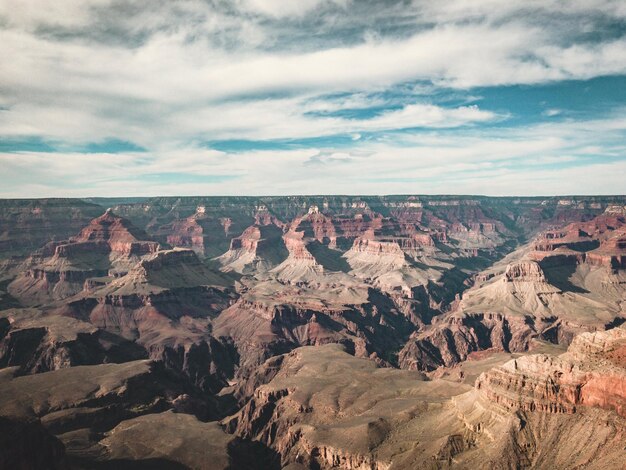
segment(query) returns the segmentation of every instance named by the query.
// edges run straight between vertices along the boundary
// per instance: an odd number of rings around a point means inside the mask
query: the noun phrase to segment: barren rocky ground
[[[361,197],[313,197],[0,200],[0,468],[193,468],[340,468],[363,469],[465,468],[622,468],[626,459],[626,235],[626,197],[512,198],[425,196]]]

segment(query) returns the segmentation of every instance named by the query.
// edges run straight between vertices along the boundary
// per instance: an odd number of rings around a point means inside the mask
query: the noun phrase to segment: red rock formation
[[[602,241],[600,245],[597,249],[591,251],[586,254],[586,262],[593,266],[602,266],[614,269],[622,269],[626,268],[626,229],[623,228],[612,233],[610,237]]]
[[[544,232],[535,243],[534,249],[538,251],[551,251],[561,247],[570,248],[570,249],[587,247],[592,242],[592,238],[578,226],[575,224],[571,224],[563,229],[556,230],[552,230]]]
[[[380,230],[386,223],[382,216],[376,214],[358,213],[352,216],[344,215],[337,215],[333,216],[333,221],[337,226],[336,231],[341,237],[349,240],[355,238],[359,237],[369,230]]]
[[[156,252],[153,256],[147,258],[140,261],[140,266],[147,276],[150,276],[150,274],[168,267],[191,267],[200,266],[200,262],[193,250],[168,250]]]
[[[589,406],[613,410],[622,417],[626,417],[626,363],[622,362],[617,364],[612,360],[615,351],[624,349],[626,342],[626,330],[619,328],[604,332],[586,333],[577,336],[570,346],[567,353],[559,357],[543,355],[532,355],[516,359],[482,374],[477,381],[476,386],[488,399],[509,409],[558,413],[575,413],[580,406]]]
[[[420,233],[422,234],[417,234],[413,235],[413,239],[417,244],[419,246],[435,246],[434,240],[432,235],[427,233]],[[415,249],[415,246],[411,247]]]
[[[143,255],[156,252],[159,247],[158,243],[144,240],[148,238],[145,233],[133,227],[129,221],[114,215],[109,208],[105,214],[95,219],[75,237],[71,239],[68,245],[57,246],[55,252],[56,256],[67,256],[77,250],[82,253],[95,248],[96,250],[108,247],[111,252],[126,255]]]
[[[539,264],[533,261],[524,261],[513,264],[509,264],[506,269],[504,276],[504,280],[507,282],[545,282],[545,276]]]
[[[402,369],[432,371],[442,366],[449,367],[467,359],[471,353],[487,349],[501,351],[522,351],[527,349],[531,339],[537,336],[537,332],[526,323],[525,319],[513,317],[509,319],[499,314],[467,314],[460,316],[451,316],[444,322],[437,324],[423,332],[414,333],[399,354],[398,363]]]
[[[199,254],[204,254],[204,229],[198,222],[197,217],[193,216],[186,219],[174,221],[168,228],[172,232],[166,236],[167,243],[173,246],[178,247],[191,248]]]
[[[561,229],[547,231],[540,235],[534,244],[534,251],[529,254],[530,259],[541,262],[542,266],[552,266],[578,264],[586,262],[592,266],[605,267],[612,269],[623,269],[626,265],[626,231],[623,227],[626,222],[621,215],[602,214],[589,221],[572,223]]]
[[[305,234],[302,232],[291,230],[284,235],[283,239],[286,247],[289,252],[289,258],[296,260],[306,261],[313,264],[317,264],[313,256],[306,247]]]
[[[254,215],[255,225],[263,226],[268,225],[275,225],[282,229],[286,226],[280,219],[270,212],[267,206],[263,205],[258,206]]]
[[[261,230],[259,226],[251,226],[246,229],[240,236],[232,239],[230,245],[230,250],[241,250],[256,254],[259,244],[262,238]]]
[[[585,373],[575,364],[554,357],[543,355],[533,355],[514,360],[498,368],[494,368],[480,377],[476,384],[477,389],[483,392],[488,399],[507,408],[513,408],[526,411],[561,412],[573,413],[580,402],[580,391],[582,382],[586,379]]]
[[[127,340],[104,332],[89,324],[71,318],[56,316],[38,318],[34,315],[21,314],[11,318],[11,323],[4,318],[0,318],[0,331],[3,321],[7,323],[5,332],[0,332],[0,367],[18,367],[15,375],[39,373],[82,365],[97,364],[104,362],[122,362],[128,360],[142,359],[148,356],[142,348]]]
[[[290,231],[303,233],[303,237],[315,239],[321,243],[327,244],[331,247],[335,247],[337,239],[337,232],[332,218],[327,216],[320,212],[317,206],[311,206],[307,215],[301,218],[296,219],[291,223]]]
[[[493,278],[496,275],[493,273],[478,273],[473,277],[473,282],[474,284],[478,284],[483,283]]]
[[[586,251],[596,248],[601,241],[612,237],[613,232],[623,226],[626,222],[623,217],[606,215],[600,215],[587,222],[577,222],[571,223],[563,228],[554,230],[549,230],[541,234],[535,243],[535,250],[540,251],[552,251],[558,248],[566,248],[575,250],[579,252]]]
[[[565,247],[560,247],[550,251],[538,251],[534,250],[528,253],[528,258],[539,263],[542,267],[555,266],[568,266],[582,264],[586,259],[585,253],[578,252]]]
[[[171,245],[175,247],[188,248],[194,250],[198,255],[215,256],[220,250],[222,246],[226,245],[231,236],[230,229],[233,221],[226,218],[215,218],[205,212],[205,207],[197,207],[195,213],[188,217],[183,219],[175,219],[170,223],[160,226],[157,231],[158,237],[163,238]]]
[[[247,273],[264,272],[278,265],[288,257],[288,251],[285,247],[282,230],[274,224],[267,225],[254,225],[245,229],[241,236],[231,239],[229,250],[224,254],[216,259],[221,263],[223,271],[235,271],[241,273]]]
[[[362,304],[332,303],[323,296],[316,297],[309,292],[290,285],[291,292],[277,293],[270,298],[261,299],[253,292],[247,293],[229,308],[223,311],[213,323],[215,335],[232,337],[240,353],[243,375],[272,355],[284,352],[303,345],[320,345],[330,343],[346,344],[357,357],[369,357],[384,363],[388,356],[386,352],[401,345],[401,337],[408,334],[410,324],[404,314],[398,310],[389,297],[372,293],[371,297]],[[322,286],[326,290],[337,290],[343,286]]]
[[[34,305],[54,299],[59,300],[78,294],[87,285],[90,278],[100,278],[125,274],[128,270],[140,257],[156,253],[159,248],[158,242],[146,241],[147,236],[144,232],[133,227],[128,220],[115,215],[108,209],[105,214],[91,221],[78,235],[63,242],[52,242],[47,244],[27,261],[29,268],[21,273],[9,286],[9,291],[27,305]]]
[[[353,244],[352,251],[360,253],[366,253],[374,255],[393,255],[403,257],[404,253],[399,244],[395,241],[380,241],[367,238],[361,238],[355,240]]]
[[[239,373],[244,375],[270,357],[303,345],[320,345],[330,343],[348,343],[357,355],[368,357],[372,350],[360,332],[364,327],[347,318],[361,319],[362,314],[357,307],[331,308],[320,305],[308,305],[270,304],[263,302],[241,299],[222,313],[214,323],[214,330],[217,335],[232,337],[241,356],[241,368]],[[375,340],[380,343],[389,339],[386,335]],[[370,324],[367,318],[363,317],[363,322]]]
[[[64,240],[76,233],[92,219],[102,213],[103,207],[76,199],[33,199],[29,200],[0,200],[0,257],[4,258],[11,255],[26,255],[48,242],[55,240]]]

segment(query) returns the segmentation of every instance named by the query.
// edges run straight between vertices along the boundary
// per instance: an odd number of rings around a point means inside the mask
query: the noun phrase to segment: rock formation
[[[3,325],[0,335],[0,367],[18,367],[15,375],[43,372],[82,365],[90,365],[147,358],[146,351],[131,341],[100,329],[93,325],[76,319],[54,315],[44,316],[40,311],[15,309],[4,311],[5,317],[0,317],[0,324]]]
[[[282,238],[282,230],[274,224],[256,225],[249,227],[239,236],[232,239],[229,250],[217,259],[222,265],[224,271],[235,271],[241,273],[261,273],[270,270],[286,260],[289,253]]]
[[[64,240],[78,232],[93,218],[101,214],[103,210],[102,206],[95,204],[75,199],[35,199],[31,200],[0,200],[0,256],[4,258],[14,255],[26,255],[50,241],[55,240]]]
[[[74,468],[380,468],[615,468],[625,460],[624,323],[626,319],[625,218],[624,197],[500,198],[441,196],[296,196],[288,197],[190,197],[45,201],[0,201],[0,429],[0,467],[22,462],[29,467]]]
[[[265,369],[270,375],[257,386],[249,402],[236,414],[223,421],[227,430],[242,438],[257,440],[279,453],[282,466],[299,464],[305,468],[360,468],[393,469],[424,468],[570,468],[577,465],[593,468],[618,465],[624,458],[623,438],[626,434],[626,421],[617,411],[623,400],[623,388],[618,387],[609,403],[589,401],[579,409],[570,408],[571,401],[584,394],[578,381],[580,368],[574,363],[564,368],[558,357],[530,356],[513,361],[484,373],[477,382],[476,387],[438,379],[430,381],[416,373],[375,367],[371,362],[350,357],[337,346],[297,349]],[[614,385],[610,369],[602,369],[596,372],[606,386]],[[600,357],[613,349],[604,349]]]
[[[591,332],[609,327],[626,317],[622,304],[625,295],[619,286],[626,280],[626,273],[621,267],[620,241],[623,236],[623,220],[617,218],[609,220],[603,215],[587,222],[570,224],[564,230],[551,230],[540,235],[519,251],[518,259],[476,277],[474,287],[466,291],[448,314],[437,318],[432,325],[414,333],[400,354],[400,364],[405,367],[429,371],[441,366],[449,367],[465,359],[474,351],[489,349],[504,351],[527,351],[532,339],[537,338],[567,345],[576,334],[587,331]]]
[[[52,300],[61,300],[72,296],[82,291],[85,285],[89,286],[93,279],[122,276],[143,256],[155,253],[159,247],[158,243],[144,240],[148,237],[142,230],[137,229],[127,220],[114,215],[109,208],[105,214],[91,221],[77,236],[65,241],[50,242],[25,262],[25,269],[8,287],[9,292],[23,303],[36,305]]]
[[[558,357],[543,355],[531,355],[510,361],[481,375],[475,386],[492,401],[509,409],[558,413],[574,413],[583,406],[597,407],[613,411],[618,415],[626,419],[626,329],[617,328],[607,331],[592,333],[584,333],[576,337],[565,354]]]

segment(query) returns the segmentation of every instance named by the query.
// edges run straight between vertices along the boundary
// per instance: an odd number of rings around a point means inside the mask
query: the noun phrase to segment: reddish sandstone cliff
[[[559,413],[575,413],[580,406],[597,407],[615,411],[619,416],[626,417],[626,329],[616,328],[605,332],[589,333],[581,334],[573,341],[566,354],[559,357],[543,355],[532,355],[513,360],[501,366],[484,373],[477,381],[476,386],[488,399],[509,409],[513,409]]]

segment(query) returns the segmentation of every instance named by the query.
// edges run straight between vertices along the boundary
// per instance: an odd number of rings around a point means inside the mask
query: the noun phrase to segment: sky
[[[347,194],[446,194],[519,195],[626,194],[626,2],[622,0],[145,0],[0,0],[0,198],[120,196]]]

